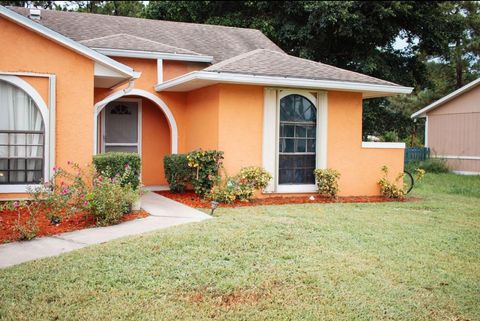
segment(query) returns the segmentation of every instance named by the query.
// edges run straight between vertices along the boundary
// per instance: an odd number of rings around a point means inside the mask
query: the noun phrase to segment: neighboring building
[[[463,174],[480,174],[480,79],[477,79],[435,102],[420,110],[411,115],[412,118],[426,117],[425,130],[425,146],[431,148],[431,156],[441,158],[446,160],[447,164],[452,171]]]
[[[258,30],[81,13],[0,7],[0,175],[0,197],[21,197],[28,185],[41,183],[51,177],[53,166],[66,166],[67,162],[90,163],[94,154],[112,151],[138,152],[142,158],[142,181],[149,188],[167,184],[163,171],[163,156],[170,153],[185,153],[199,148],[225,151],[225,168],[231,176],[244,166],[264,166],[274,177],[266,193],[291,193],[312,192],[316,190],[312,172],[314,168],[335,168],[341,173],[340,190],[341,195],[379,195],[378,181],[382,165],[388,165],[392,173],[403,171],[404,143],[362,143],[362,99],[411,92],[411,88],[331,66],[287,55]]]

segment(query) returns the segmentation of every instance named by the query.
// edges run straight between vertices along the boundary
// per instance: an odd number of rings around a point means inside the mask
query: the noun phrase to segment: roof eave
[[[477,79],[462,87],[445,96],[429,105],[419,110],[411,115],[411,118],[421,118],[426,117],[427,113],[428,112],[434,109],[439,107],[445,103],[453,99],[467,91],[472,89],[476,86],[480,84],[480,78]]]
[[[0,16],[1,16],[39,34],[72,50],[97,62],[122,74],[127,78],[133,78],[136,72],[131,68],[89,48],[40,24],[33,21],[26,17],[0,5]]]
[[[228,83],[258,85],[301,88],[330,90],[349,91],[362,92],[365,98],[381,97],[399,94],[410,94],[414,88],[410,87],[397,86],[345,81],[327,80],[320,80],[301,78],[270,76],[264,76],[248,74],[226,73],[202,71],[195,71],[167,81],[154,86],[157,92],[164,91],[188,91],[186,90],[181,90],[181,86],[190,82],[198,82],[198,89],[216,83]],[[202,81],[205,85],[201,85]]]

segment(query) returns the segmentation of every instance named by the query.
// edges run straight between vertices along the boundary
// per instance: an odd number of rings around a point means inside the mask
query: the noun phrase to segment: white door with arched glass
[[[45,155],[46,137],[45,124],[40,109],[29,94],[11,82],[0,80],[0,191],[3,190],[2,186],[11,185],[28,185],[41,183],[45,176]],[[9,77],[20,83],[25,83],[16,77]]]

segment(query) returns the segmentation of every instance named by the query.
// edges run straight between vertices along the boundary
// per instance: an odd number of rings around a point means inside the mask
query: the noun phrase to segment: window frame
[[[315,192],[317,189],[316,184],[279,184],[279,157],[281,153],[279,149],[280,135],[280,103],[282,98],[291,95],[297,95],[302,96],[310,101],[316,109],[316,137],[315,160],[316,168],[319,168],[319,140],[320,126],[321,122],[319,118],[320,116],[317,97],[320,95],[314,91],[311,92],[307,90],[290,90],[279,90],[277,95],[276,104],[276,127],[275,170],[275,191],[278,193],[306,193]],[[288,155],[311,155],[314,153],[288,153]]]
[[[54,121],[53,114],[54,116],[55,84],[56,84],[54,75],[49,75],[30,73],[22,73],[17,76],[16,74],[0,72],[0,81],[4,81],[24,91],[33,101],[40,112],[44,125],[43,168],[42,183],[47,182],[50,178],[50,169],[53,165],[51,164],[53,161],[52,155],[55,151],[51,149],[52,139],[55,139],[51,134],[50,120]],[[44,100],[35,88],[26,81],[18,76],[37,77],[47,77],[49,80],[49,92],[48,90],[51,113]],[[41,186],[41,184],[23,184],[0,184],[0,193],[26,193],[31,187]]]

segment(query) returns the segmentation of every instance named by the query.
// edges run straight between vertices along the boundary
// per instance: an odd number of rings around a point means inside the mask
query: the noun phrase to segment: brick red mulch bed
[[[36,217],[39,230],[36,236],[45,236],[83,229],[95,226],[95,221],[93,217],[84,213],[77,213],[67,219],[65,216],[59,224],[53,225],[43,212],[39,212]],[[0,244],[11,241],[15,241],[19,239],[19,234],[15,227],[18,216],[17,211],[3,210],[5,211],[0,211]],[[135,211],[124,215],[121,220],[123,222],[145,217],[149,215],[146,211],[141,210],[139,211]],[[25,209],[20,212],[20,223],[23,224],[27,221],[29,215],[27,209]]]
[[[230,204],[220,204],[219,207],[228,207],[230,208],[248,206],[271,205],[298,204],[315,203],[368,203],[408,201],[414,198],[408,198],[405,200],[394,200],[385,198],[380,196],[348,197],[340,197],[336,200],[315,195],[314,196],[315,200],[310,200],[310,196],[270,196],[263,198],[259,198],[248,201],[236,201]],[[201,199],[193,191],[188,191],[182,194],[178,194],[167,191],[157,191],[158,194],[195,208],[211,208],[211,204],[210,201]]]

